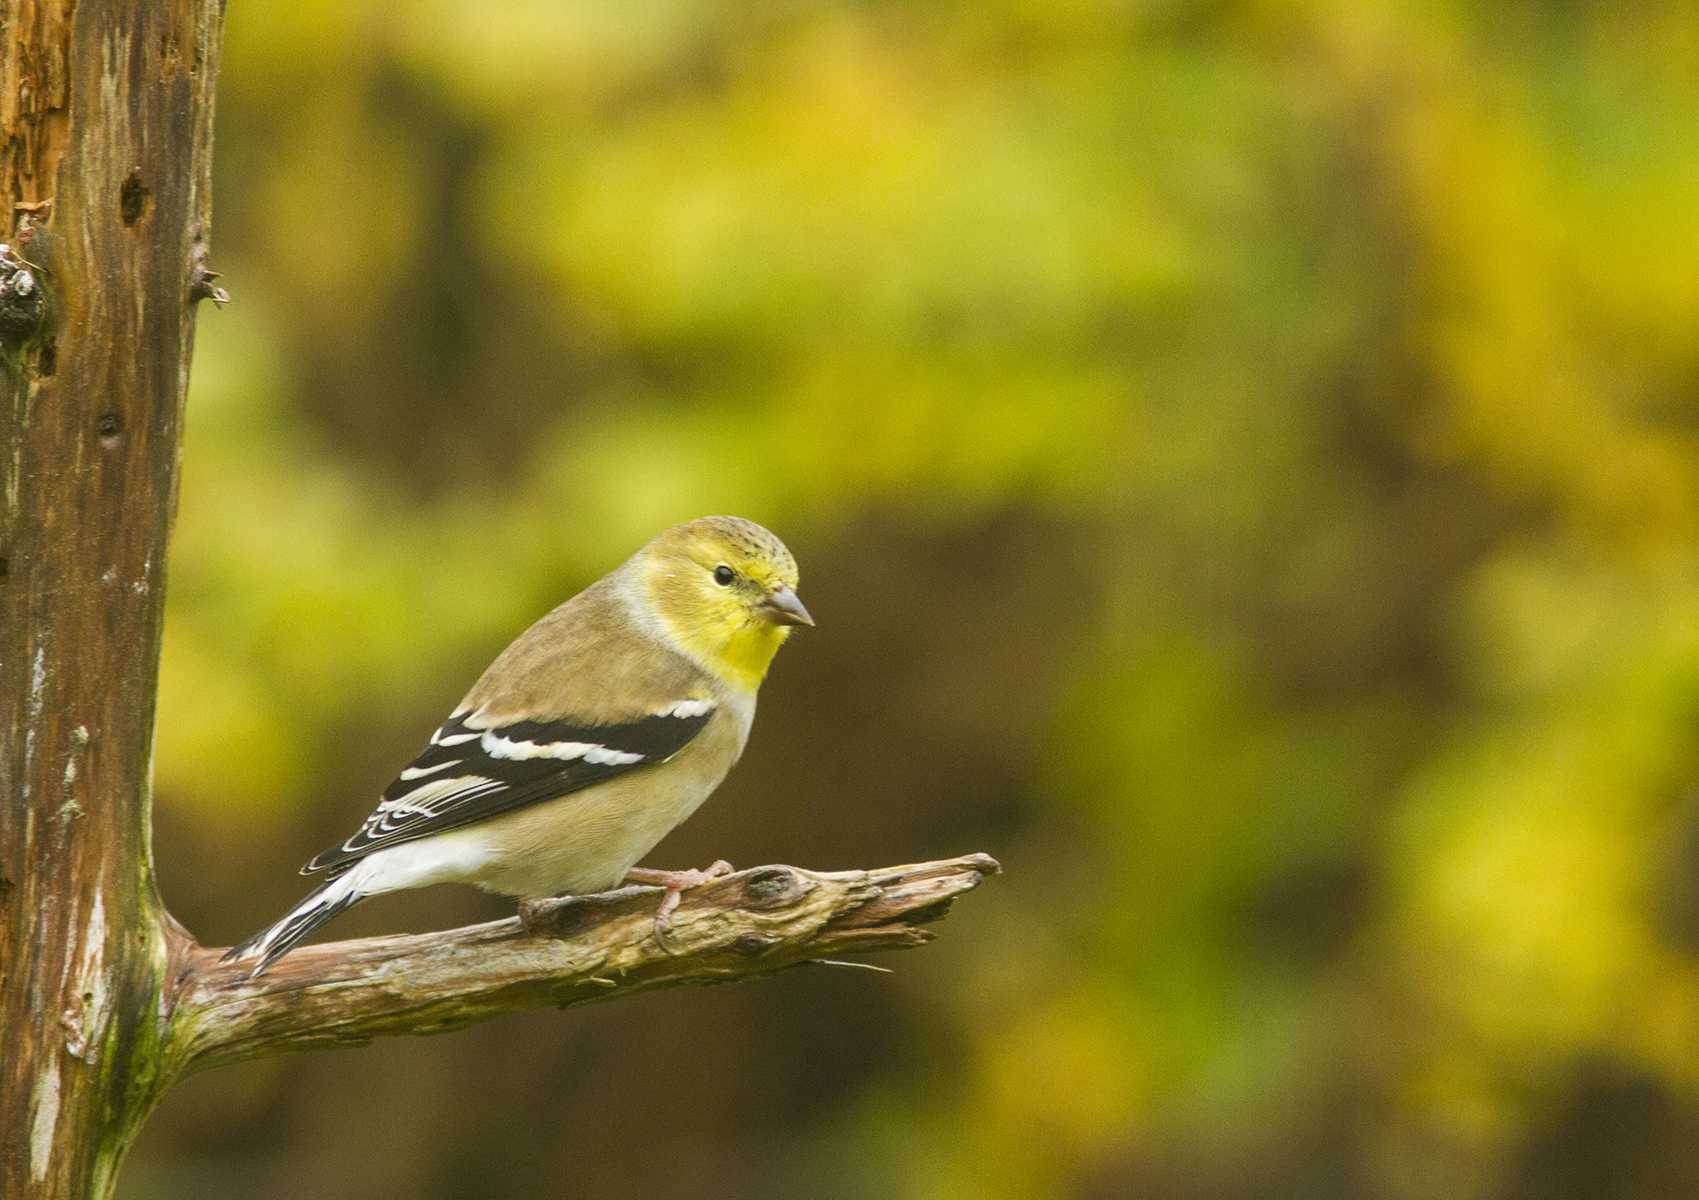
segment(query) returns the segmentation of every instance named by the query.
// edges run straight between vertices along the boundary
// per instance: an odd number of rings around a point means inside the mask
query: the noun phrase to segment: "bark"
[[[16,251],[4,281],[29,273],[28,292],[8,288],[0,333],[0,798],[0,1195],[12,1197],[105,1195],[122,1152],[154,1098],[159,1026],[150,1014],[165,974],[168,926],[151,879],[147,793],[167,535],[175,507],[178,437],[192,337],[194,291],[207,228],[213,89],[221,9],[211,0],[139,5],[111,0],[8,0],[0,30],[0,173],[8,244]],[[32,315],[23,301],[50,290],[52,302]]]
[[[547,930],[524,931],[512,920],[448,933],[300,948],[256,981],[198,945],[164,911],[151,872],[149,776],[167,541],[175,511],[178,446],[197,299],[223,297],[206,268],[213,100],[221,17],[218,0],[0,0],[0,227],[10,230],[0,257],[0,1196],[10,1200],[97,1200],[110,1194],[122,1156],[148,1114],[176,1081],[195,1070],[260,1055],[359,1044],[381,1034],[438,1032],[538,1004],[568,1005],[651,988],[756,976],[830,954],[919,944],[929,936],[917,928],[997,867],[985,856],[883,871],[821,874],[763,867],[688,892],[667,951],[654,941],[652,889],[564,902]]]

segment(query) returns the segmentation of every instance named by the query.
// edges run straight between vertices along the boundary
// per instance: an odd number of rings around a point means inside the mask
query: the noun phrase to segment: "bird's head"
[[[651,540],[634,559],[640,583],[652,611],[675,642],[710,669],[732,682],[752,690],[762,681],[773,656],[794,625],[815,623],[797,596],[798,573],[794,557],[777,537],[759,525],[736,517],[707,517],[672,527]]]

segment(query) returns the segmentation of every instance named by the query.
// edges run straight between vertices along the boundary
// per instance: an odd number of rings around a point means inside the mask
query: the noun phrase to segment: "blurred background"
[[[236,303],[200,312],[158,719],[156,856],[166,901],[202,941],[225,945],[272,921],[303,893],[297,865],[346,833],[505,642],[671,522],[726,511],[759,520],[789,541],[818,621],[779,655],[744,763],[649,863],[868,867],[988,850],[1007,870],[957,907],[932,948],[882,958],[895,975],[829,970],[502,1020],[460,1034],[222,1068],[180,1086],[144,1130],[119,1187],[123,1200],[503,1200],[652,1195],[896,1200],[1630,1198],[1699,1194],[1699,10],[1684,0],[977,0],[234,0],[218,97],[215,258]],[[335,937],[452,926],[513,911],[467,888],[374,900],[333,925]]]

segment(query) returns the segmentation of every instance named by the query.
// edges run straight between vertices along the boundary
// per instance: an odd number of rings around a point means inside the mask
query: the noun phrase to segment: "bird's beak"
[[[815,621],[790,586],[783,586],[766,594],[756,608],[764,619],[775,625],[802,625],[815,626]]]

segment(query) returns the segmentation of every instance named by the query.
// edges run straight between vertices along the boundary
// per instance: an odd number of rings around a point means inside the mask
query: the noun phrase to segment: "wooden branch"
[[[954,859],[871,871],[818,873],[785,866],[767,866],[739,872],[686,892],[667,938],[672,954],[658,944],[652,927],[660,890],[643,886],[561,901],[529,932],[515,918],[441,933],[356,940],[297,949],[258,978],[249,978],[250,963],[219,964],[218,951],[183,942],[165,1001],[171,1007],[165,1049],[174,1075],[245,1059],[309,1049],[332,1049],[366,1044],[379,1035],[444,1033],[499,1015],[547,1005],[563,1007],[682,984],[724,982],[767,974],[829,956],[921,945],[934,935],[918,927],[945,915],[953,899],[1001,869],[990,855],[976,854]]]

